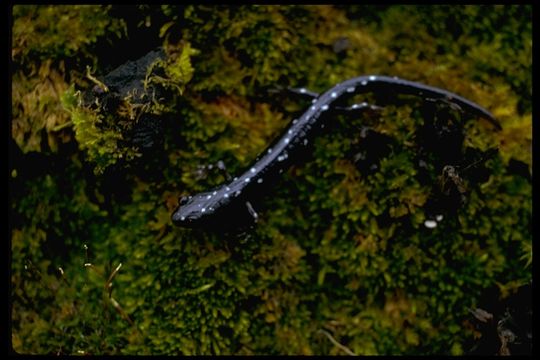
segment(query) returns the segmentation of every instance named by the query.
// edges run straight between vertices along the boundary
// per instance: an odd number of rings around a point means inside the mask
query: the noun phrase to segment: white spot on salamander
[[[213,195],[207,195],[206,199],[210,199],[212,196]]]
[[[355,109],[359,107],[359,105],[357,104],[353,104],[352,107],[352,109]]]
[[[267,152],[270,154],[271,152],[272,154],[272,148],[269,148]]]
[[[304,146],[308,144],[308,140],[306,139],[304,139],[303,144]]]
[[[257,180],[257,184],[258,182],[259,184],[263,182],[263,180],[264,179],[260,178]]]
[[[288,139],[290,138],[285,138],[284,141],[287,145],[288,144],[290,140]]]
[[[301,88],[300,91],[300,93],[306,93],[306,89],[305,88]]]
[[[443,220],[443,215],[437,215],[436,218],[437,221],[439,222]]]
[[[317,107],[313,106],[312,105],[311,110],[315,111],[317,109],[315,108]]]
[[[318,102],[317,101],[316,97],[315,99],[312,100],[312,103]]]
[[[337,97],[337,93],[336,92],[332,92],[331,95],[332,98],[336,98]]]
[[[298,119],[294,119],[292,122],[292,124],[296,124],[298,121]]]
[[[365,84],[366,86],[368,82],[365,80],[364,79],[361,83],[361,85],[365,86]]]
[[[224,195],[225,198],[228,198],[229,196],[228,192],[227,194],[226,192]]]
[[[235,196],[239,196],[241,192],[242,191],[236,191],[235,194]]]
[[[186,220],[185,219],[185,217],[183,216],[179,219],[182,221]]]
[[[256,170],[254,167],[250,169],[251,173],[255,173],[256,171]]]
[[[428,229],[432,229],[436,227],[437,227],[437,222],[433,220],[426,220],[424,223],[425,227],[430,228]]]
[[[369,80],[371,81],[375,81],[376,80],[376,76],[369,76]]]
[[[229,189],[228,185],[225,189],[228,191],[230,191],[230,187]]]
[[[217,191],[214,191],[212,194],[214,197],[217,193]]]
[[[206,210],[207,209],[203,208],[202,207],[201,212],[205,212]]]
[[[292,135],[293,131],[292,130],[288,130],[288,134],[291,135]]]
[[[321,107],[321,108],[323,111],[328,110],[328,104],[327,106],[326,104]]]
[[[277,160],[279,161],[283,161],[285,158],[286,157],[279,155],[281,156],[278,156]]]
[[[354,92],[355,88],[354,87],[350,87],[345,90],[350,93]]]
[[[249,176],[248,178],[245,178],[244,182],[246,182],[246,183],[250,181],[250,180]]]

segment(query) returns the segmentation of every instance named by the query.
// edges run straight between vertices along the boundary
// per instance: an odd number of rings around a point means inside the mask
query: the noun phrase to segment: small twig
[[[112,297],[110,297],[110,300],[112,304],[115,309],[121,316],[125,320],[138,331],[140,331],[138,328],[129,316],[123,309],[119,303]]]
[[[189,289],[182,292],[181,293],[182,296],[187,295],[194,295],[208,290],[214,286],[215,284],[215,282],[211,282],[207,284],[206,284],[194,289]]]
[[[347,347],[341,344],[336,340],[335,340],[331,334],[326,331],[322,329],[319,329],[318,332],[323,334],[336,346],[342,350],[347,354],[353,356],[358,356],[353,352]]]
[[[89,264],[88,251],[88,246],[85,244],[83,244],[83,246],[85,250],[85,267],[88,262]]]
[[[112,296],[112,281],[114,277],[122,266],[122,263],[120,263],[110,275],[104,286],[107,292],[110,299]]]
[[[468,308],[469,312],[478,320],[484,323],[485,323],[493,321],[493,315],[490,313],[482,309],[478,308],[474,309]]]
[[[497,152],[498,150],[497,146],[492,148],[488,149],[483,153],[485,154],[481,154],[479,159],[461,169],[460,170],[461,174],[467,170],[472,167],[476,166],[477,164],[482,163],[488,160],[494,156]]]
[[[90,68],[91,67],[87,66],[86,71],[86,77],[96,84],[96,85],[100,88],[105,92],[109,92],[109,89],[106,84],[105,84],[90,74]]]
[[[70,121],[68,121],[64,123],[56,126],[57,127],[52,128],[52,131],[56,132],[61,130],[65,128],[73,125],[74,124]]]
[[[62,267],[58,267],[58,270],[60,274],[62,279],[66,285],[70,286],[70,285],[66,278],[64,274],[64,269],[63,271]]]
[[[141,333],[140,329],[138,328],[129,316],[123,309],[116,299],[112,298],[112,282],[114,278],[117,274],[122,266],[121,262],[110,274],[108,278],[104,284],[104,288],[108,295],[108,301],[103,302],[106,309],[108,308],[108,303],[110,302],[114,308],[117,313],[140,333]],[[86,261],[83,266],[90,268],[96,272],[102,279],[105,279],[105,275],[98,270],[92,263],[88,262],[88,246],[84,244],[84,248],[86,252]]]
[[[104,277],[103,273],[96,268],[92,263],[85,263],[84,266],[91,269],[101,277],[103,278]]]
[[[122,263],[119,263],[119,264],[115,269],[110,275],[106,283],[106,287],[109,287],[109,285],[112,281],[114,277],[118,272],[122,266]]]

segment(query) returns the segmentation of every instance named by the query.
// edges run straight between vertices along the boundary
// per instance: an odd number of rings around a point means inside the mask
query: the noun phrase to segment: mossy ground
[[[532,10],[531,6],[149,6],[128,7],[16,5],[13,9],[13,105],[10,190],[12,345],[16,352],[30,354],[345,354],[325,333],[356,354],[463,354],[475,335],[467,319],[486,289],[497,286],[504,295],[531,281],[531,168]],[[317,138],[311,155],[283,175],[283,181],[262,200],[259,224],[241,234],[186,230],[173,227],[169,218],[179,196],[200,191],[225,180],[222,174],[201,167],[223,160],[232,174],[241,171],[303,107],[302,103],[269,95],[273,86],[302,86],[322,92],[340,81],[363,74],[382,74],[414,80],[451,90],[488,108],[502,124],[502,132],[480,119],[467,120],[462,147],[450,157],[441,147],[423,147],[419,133],[431,120],[418,102],[399,101],[399,106],[388,105],[381,114],[337,119],[326,136]],[[158,46],[165,47],[169,60],[155,65],[163,71],[149,74],[148,82],[165,87],[166,99],[149,99],[145,108],[128,101],[104,118],[81,103],[75,92],[95,86],[85,72],[103,75],[124,62],[141,57]],[[467,165],[467,154],[483,152],[495,146],[500,150],[483,165],[489,175],[481,180],[463,175],[467,190],[465,204],[445,213],[445,219],[433,230],[423,227],[428,202],[437,186],[443,165]],[[125,136],[143,111],[163,118],[163,143],[150,151],[134,147]],[[352,160],[362,150],[360,132],[366,125],[389,139],[385,150],[369,170]],[[426,166],[418,166],[420,153]]]

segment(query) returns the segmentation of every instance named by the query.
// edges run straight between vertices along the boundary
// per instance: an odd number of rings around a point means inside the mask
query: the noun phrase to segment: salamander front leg
[[[254,209],[250,202],[248,201],[246,201],[246,206],[249,213],[252,217],[256,223],[259,217],[257,213]]]
[[[307,100],[312,100],[317,98],[320,94],[316,92],[309,90],[305,88],[293,88],[289,87],[285,89],[288,91],[288,92],[303,98]]]

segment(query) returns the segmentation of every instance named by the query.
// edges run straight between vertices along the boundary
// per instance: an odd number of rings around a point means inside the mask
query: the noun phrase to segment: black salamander
[[[172,220],[175,225],[185,227],[201,227],[213,224],[226,224],[236,218],[247,209],[253,218],[258,218],[249,201],[265,192],[266,188],[278,178],[280,174],[292,164],[296,155],[300,153],[324,127],[330,117],[322,115],[331,108],[336,100],[367,92],[383,93],[389,90],[404,94],[416,95],[425,98],[442,98],[456,104],[473,115],[485,118],[500,130],[500,126],[490,113],[475,103],[451,92],[438,88],[394,77],[371,75],[353,78],[338,84],[315,99],[307,111],[299,118],[292,121],[290,125],[266,150],[262,152],[243,174],[222,185],[208,191],[191,196],[181,198],[178,207],[172,215]],[[366,110],[374,107],[366,103],[354,104],[351,108],[359,110]],[[300,88],[299,92],[309,95],[316,96],[316,94]]]

